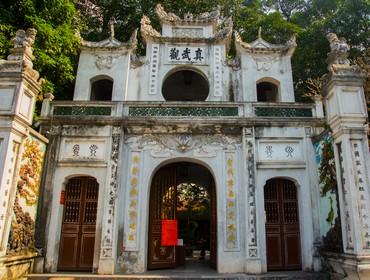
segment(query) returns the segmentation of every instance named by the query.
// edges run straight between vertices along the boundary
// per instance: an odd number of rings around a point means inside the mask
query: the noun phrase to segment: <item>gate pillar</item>
[[[258,221],[257,213],[256,196],[256,191],[255,176],[256,172],[255,155],[255,140],[254,129],[250,127],[243,129],[243,155],[245,166],[245,174],[249,174],[246,178],[247,190],[247,209],[246,217],[248,217],[248,230],[246,235],[247,239],[247,250],[245,266],[245,272],[248,273],[258,274],[262,273],[261,250],[260,246],[260,242],[257,229]]]
[[[112,136],[110,162],[107,183],[104,200],[102,232],[102,236],[99,260],[98,274],[106,274],[110,275],[115,273],[115,266],[117,255],[117,217],[116,212],[117,204],[116,206],[118,186],[118,174],[121,140],[121,135],[122,129],[119,127],[112,127]]]
[[[327,114],[327,121],[333,132],[335,157],[339,199],[339,204],[341,216],[343,246],[344,254],[329,261],[341,262],[339,266],[343,268],[342,274],[348,275],[350,279],[364,279],[370,275],[370,176],[370,160],[367,136],[368,126],[366,122],[367,112],[363,86],[365,75],[358,66],[350,65],[348,58],[349,47],[344,39],[339,39],[333,32],[327,35],[330,44],[331,51],[328,55],[327,61],[329,73],[324,76],[323,91]]]

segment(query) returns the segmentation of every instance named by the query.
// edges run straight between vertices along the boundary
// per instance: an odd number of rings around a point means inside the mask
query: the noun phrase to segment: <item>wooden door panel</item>
[[[80,260],[79,264],[80,268],[85,268],[87,269],[92,268],[93,262],[94,252],[95,234],[83,234],[81,239],[80,256]]]
[[[66,186],[65,194],[65,198],[59,255],[58,270],[81,270],[88,271],[92,269],[94,253],[96,215],[97,211],[98,191],[99,186],[95,179],[91,177],[76,177],[69,180]]]
[[[172,268],[176,266],[176,261],[175,246],[161,246],[161,227],[162,219],[176,219],[177,194],[176,169],[174,166],[169,166],[161,169],[157,172],[153,179],[151,188],[150,199],[149,228],[149,236],[148,241],[149,245],[148,252],[148,269],[168,268]]]
[[[283,260],[280,253],[281,251],[281,235],[279,234],[268,234],[266,237],[266,246],[267,250],[269,253],[267,256],[267,261],[269,265],[270,268],[280,268],[283,264]]]
[[[291,181],[280,179],[274,179],[267,182],[264,190],[266,221],[266,242],[267,264],[268,270],[301,269],[300,241],[297,196],[297,191],[295,186]]]
[[[60,251],[59,258],[59,268],[62,269],[74,268],[75,267],[77,263],[78,241],[78,234],[71,234],[65,233],[67,234],[62,234],[60,245],[64,249]]]
[[[299,235],[295,234],[289,234],[285,235],[285,244],[289,244],[285,247],[285,257],[286,255],[285,262],[285,266],[288,268],[292,269],[296,268],[300,268],[300,250],[299,248],[300,244]]]

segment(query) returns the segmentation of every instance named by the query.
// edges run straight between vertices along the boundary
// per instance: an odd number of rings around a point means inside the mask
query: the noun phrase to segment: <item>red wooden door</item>
[[[59,255],[58,270],[67,270],[92,271],[93,262],[95,237],[95,231],[98,196],[98,191],[99,187],[96,179],[89,177],[77,177],[69,180],[65,190],[65,200],[61,234]]]
[[[149,222],[148,267],[149,269],[166,268],[171,268],[176,266],[175,246],[161,246],[161,219],[176,219],[177,193],[176,166],[171,166],[163,167],[157,172],[152,181],[150,196]]]
[[[267,261],[267,266],[268,270],[297,270],[301,269],[300,239],[298,213],[297,194],[297,189],[293,182],[282,179],[274,179],[267,182],[264,189],[266,223],[266,239]]]

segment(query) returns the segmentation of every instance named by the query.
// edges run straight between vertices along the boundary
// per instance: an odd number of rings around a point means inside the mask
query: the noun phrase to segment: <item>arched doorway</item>
[[[169,74],[165,79],[162,86],[162,92],[163,96],[166,101],[203,101],[207,99],[209,92],[209,84],[206,78],[201,74],[199,72],[192,69],[183,69]]]
[[[179,162],[166,165],[158,170],[153,177],[150,191],[149,216],[148,259],[148,269],[168,268],[172,268],[184,265],[187,260],[188,262],[198,260],[209,265],[216,269],[217,247],[217,229],[216,198],[215,183],[213,177],[208,169],[198,164],[187,162]],[[174,219],[178,221],[178,237],[180,241],[180,246],[161,246],[162,219]]]
[[[265,227],[266,231],[266,238],[267,270],[297,270],[301,269],[301,250],[300,239],[299,220],[297,196],[297,189],[295,185],[292,181],[284,179],[272,179],[267,181],[264,190],[265,209],[266,221]]]
[[[70,178],[66,186],[64,196],[61,200],[64,204],[59,252],[58,266],[58,270],[83,271],[91,271],[93,266],[94,250],[96,223],[97,210],[99,186],[95,178],[86,176]]]

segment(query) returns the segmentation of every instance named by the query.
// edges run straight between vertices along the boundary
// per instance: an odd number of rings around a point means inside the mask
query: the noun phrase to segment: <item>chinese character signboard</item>
[[[167,56],[168,62],[173,63],[189,63],[202,64],[206,64],[207,55],[205,47],[199,47],[179,46],[167,46]]]
[[[178,239],[178,229],[177,220],[162,220],[162,228],[161,245],[164,246],[173,246],[177,245]]]

